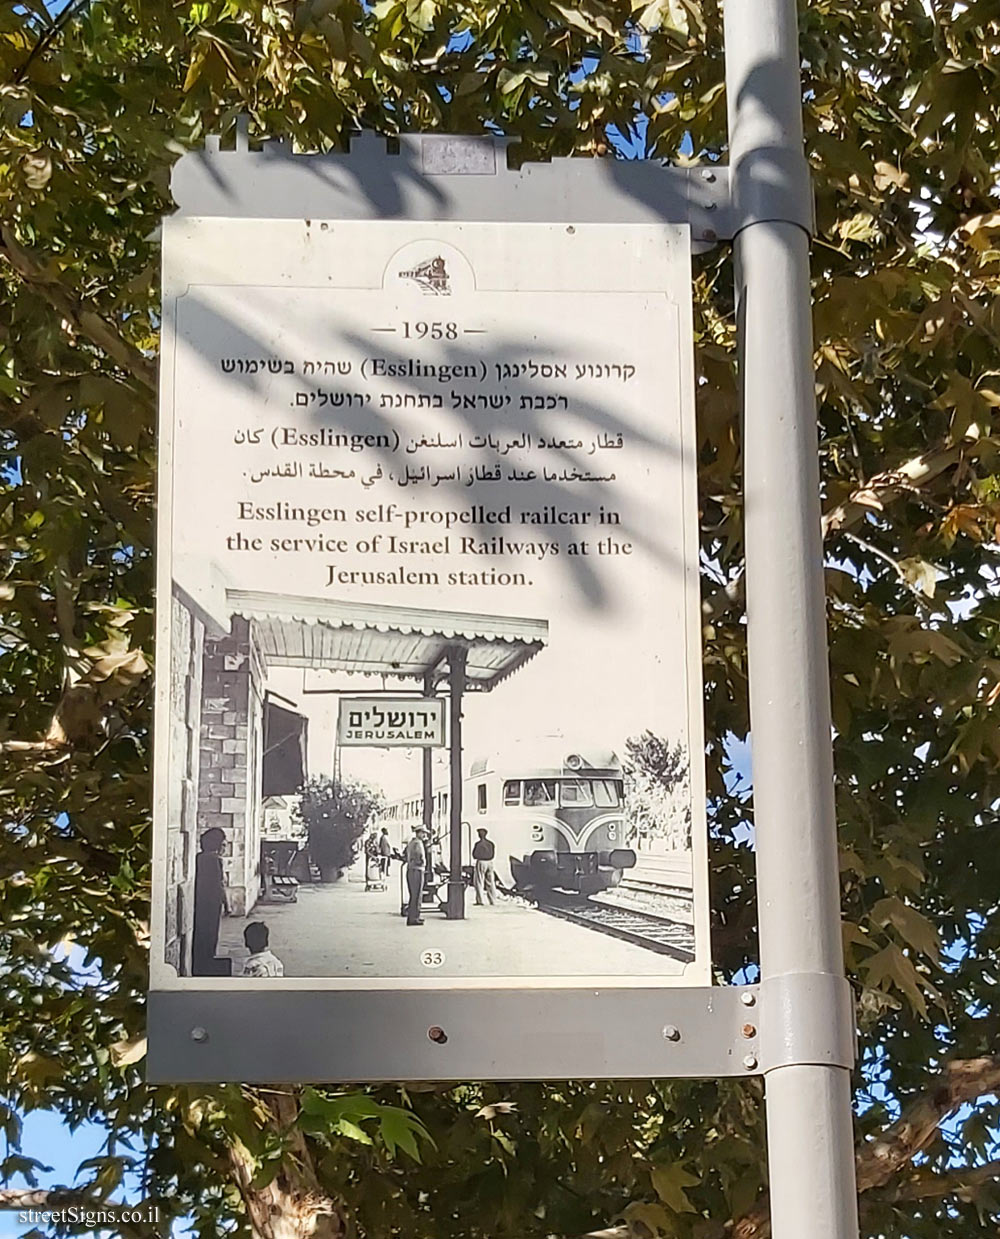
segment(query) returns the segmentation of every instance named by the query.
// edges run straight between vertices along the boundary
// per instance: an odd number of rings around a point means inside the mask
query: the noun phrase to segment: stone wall
[[[167,792],[167,827],[165,960],[184,976],[190,973],[191,936],[195,855],[197,850],[197,807],[200,752],[202,676],[204,625],[175,594],[171,601],[169,772]]]
[[[260,827],[260,776],[263,742],[263,664],[248,621],[234,616],[230,637],[205,637],[202,678],[202,704],[200,724],[200,776],[198,784],[197,817],[199,834],[210,827],[220,827],[226,834],[222,860],[230,905],[234,915],[248,915],[257,900],[259,885]]]

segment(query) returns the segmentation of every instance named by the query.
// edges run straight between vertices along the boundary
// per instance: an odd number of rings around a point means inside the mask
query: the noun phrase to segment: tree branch
[[[78,0],[78,2],[68,4],[58,17],[32,47],[25,60],[15,73],[13,79],[13,84],[18,85],[25,79],[33,62],[46,51],[73,17],[77,16],[90,0]]]
[[[831,534],[849,529],[861,521],[868,512],[883,509],[885,505],[906,494],[925,487],[958,462],[965,451],[975,443],[978,436],[970,435],[957,444],[931,450],[911,459],[894,469],[886,470],[873,476],[866,485],[858,488],[845,500],[823,515],[822,528],[824,540]]]
[[[859,1194],[883,1187],[932,1142],[941,1124],[963,1105],[987,1094],[1000,1091],[1000,1055],[974,1059],[953,1061],[943,1068],[933,1087],[906,1107],[900,1118],[875,1139],[864,1142],[857,1148],[855,1165]],[[903,1201],[946,1196],[1000,1177],[1000,1160],[944,1175],[920,1174],[898,1185],[887,1199]],[[769,1203],[766,1194],[751,1211],[735,1221],[730,1232],[730,1239],[770,1239]],[[628,1226],[615,1226],[581,1235],[576,1239],[630,1239]]]
[[[928,485],[961,460],[963,456],[978,440],[978,432],[970,433],[959,443],[930,450],[912,458],[896,468],[876,474],[863,486],[857,488],[843,501],[828,510],[822,517],[822,534],[824,541],[833,534],[847,531],[862,521],[866,514],[874,510],[880,511],[905,494],[917,491]],[[714,623],[744,596],[744,582],[742,572],[737,578],[707,596],[701,604],[704,623]]]
[[[957,1060],[945,1066],[932,1089],[907,1106],[900,1118],[875,1139],[862,1144],[856,1152],[856,1175],[859,1194],[884,1186],[933,1140],[941,1124],[962,1105],[1000,1088],[1000,1055],[970,1060]],[[731,1233],[732,1239],[768,1239],[770,1232],[769,1207],[766,1197],[749,1213],[735,1223]]]
[[[56,312],[78,332],[130,374],[148,393],[156,393],[155,366],[137,349],[120,335],[116,327],[79,299],[75,298],[60,282],[49,277],[30,254],[19,246],[8,227],[0,226],[1,255],[18,276],[44,298]]]
[[[0,742],[0,753],[24,753],[31,754],[64,753],[66,749],[66,742],[47,737],[42,739],[32,741],[18,740],[11,740]]]
[[[858,1151],[856,1163],[859,1193],[882,1186],[930,1143],[941,1123],[963,1104],[1000,1088],[1000,1055],[976,1059],[955,1061],[946,1065],[933,1088],[908,1106],[899,1119],[878,1138],[863,1145]]]
[[[299,1113],[298,1098],[294,1092],[276,1088],[268,1091],[267,1105],[270,1110],[275,1128],[283,1133],[288,1143],[278,1173],[264,1185],[255,1184],[257,1161],[243,1143],[235,1139],[228,1147],[228,1158],[239,1193],[244,1203],[252,1233],[260,1239],[342,1239],[348,1230],[338,1203],[322,1188],[307,1139],[297,1124]]]
[[[0,1188],[0,1209],[23,1212],[32,1211],[59,1211],[71,1208],[92,1213],[103,1212],[120,1215],[124,1211],[148,1214],[154,1206],[149,1202],[136,1204],[102,1201],[82,1190],[58,1186],[45,1189],[20,1189]],[[114,1231],[128,1239],[158,1239],[163,1230],[156,1225],[130,1221],[101,1221],[100,1229]]]
[[[882,1195],[882,1199],[893,1202],[939,1199],[946,1196],[962,1194],[972,1189],[1000,1178],[1000,1159],[958,1170],[943,1174],[922,1173],[897,1185],[890,1191]]]

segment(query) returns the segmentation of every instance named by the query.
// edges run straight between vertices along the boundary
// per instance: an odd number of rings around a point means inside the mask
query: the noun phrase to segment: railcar
[[[625,870],[636,865],[636,853],[626,845],[622,765],[613,752],[568,747],[563,740],[514,743],[500,753],[472,761],[463,783],[462,863],[471,865],[471,849],[478,827],[485,827],[496,848],[495,868],[501,884],[528,891],[562,890],[590,894],[618,885]],[[422,820],[421,796],[416,795],[388,806],[383,821],[397,847]],[[449,797],[446,787],[435,789],[432,819],[436,861],[448,863]]]
[[[517,888],[538,891],[556,889],[591,894],[619,884],[623,871],[636,865],[635,852],[626,846],[622,767],[614,752],[569,747],[560,739],[514,745],[502,753],[472,763],[465,785],[467,801],[465,808],[473,833],[478,825],[485,826],[496,845],[499,870],[509,866],[510,880]]]

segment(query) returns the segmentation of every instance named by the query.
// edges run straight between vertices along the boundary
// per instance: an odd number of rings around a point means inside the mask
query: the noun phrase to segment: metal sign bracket
[[[207,137],[205,150],[186,154],[173,168],[172,190],[181,214],[257,218],[407,219],[590,223],[670,223],[690,225],[693,247],[699,251],[731,238],[750,223],[776,219],[795,223],[812,232],[812,202],[808,176],[783,151],[753,152],[739,168],[739,194],[735,196],[729,167],[717,162],[682,168],[656,161],[579,157],[510,166],[517,149],[506,138],[414,133],[389,141],[367,131],[352,138],[349,153],[297,154],[286,141],[270,141],[251,151],[242,125],[234,150],[222,150],[219,136]]]

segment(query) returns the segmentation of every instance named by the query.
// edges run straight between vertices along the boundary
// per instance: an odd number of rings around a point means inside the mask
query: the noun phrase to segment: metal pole
[[[725,0],[725,36],[731,172],[737,211],[745,221],[735,240],[740,318],[743,325],[741,365],[744,403],[748,645],[762,981],[762,1018],[766,1018],[769,988],[828,991],[843,983],[843,975],[819,494],[818,452],[812,350],[808,234],[791,213],[767,207],[808,176],[803,149],[796,0]],[[772,1237],[776,1239],[857,1239],[858,1228],[849,1068],[814,1059],[765,1067]],[[789,1043],[810,1023],[809,1012],[794,1003],[788,1007]]]

